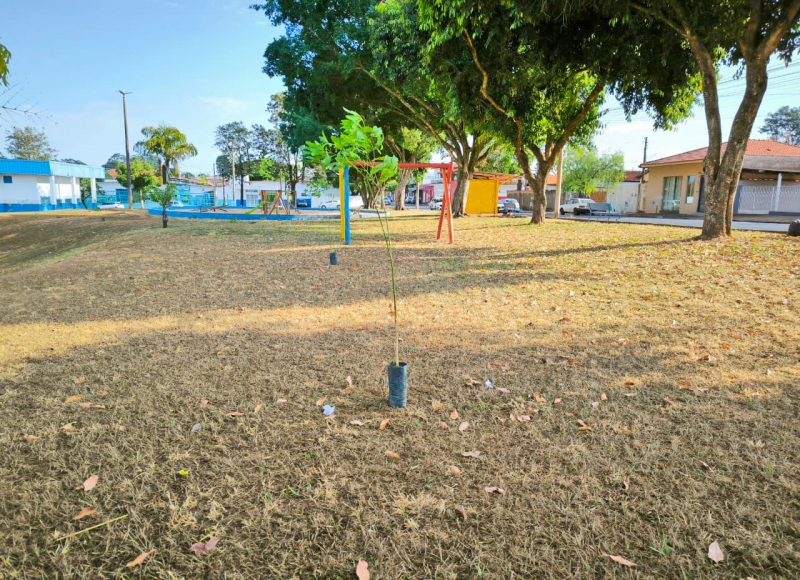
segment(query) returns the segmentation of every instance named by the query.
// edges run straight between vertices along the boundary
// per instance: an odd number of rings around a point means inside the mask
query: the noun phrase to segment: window
[[[696,176],[688,176],[687,181],[686,196],[685,203],[689,204],[693,203],[696,192],[697,185],[696,180]]]
[[[680,205],[682,186],[682,176],[664,177],[664,186],[661,211],[667,213],[676,213],[680,210]]]
[[[3,183],[6,184],[12,184],[13,182],[12,176],[8,175],[4,175],[6,176],[3,176]]]

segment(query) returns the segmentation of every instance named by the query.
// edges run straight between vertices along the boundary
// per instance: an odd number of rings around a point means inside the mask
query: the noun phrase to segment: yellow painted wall
[[[470,183],[467,196],[467,202],[465,210],[467,214],[496,214],[497,210],[499,193],[499,181],[490,179],[472,179]]]
[[[650,167],[647,181],[643,192],[644,208],[645,213],[657,213],[661,211],[664,186],[664,178],[682,176],[680,214],[689,214],[697,212],[700,177],[703,173],[703,167],[702,162],[694,162]],[[692,202],[686,203],[688,176],[696,176],[696,191]]]

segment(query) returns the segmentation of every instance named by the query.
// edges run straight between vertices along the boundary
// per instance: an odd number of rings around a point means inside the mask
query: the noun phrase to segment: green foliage
[[[11,53],[6,46],[0,44],[0,83],[4,86],[8,86],[8,74],[9,70],[8,65],[11,57]]]
[[[318,174],[306,185],[305,193],[316,197],[320,197],[330,186],[325,176]]]
[[[142,129],[142,133],[145,139],[137,143],[135,148],[144,153],[149,153],[157,158],[160,166],[163,182],[168,184],[171,166],[187,158],[197,155],[197,149],[193,144],[189,143],[185,135],[175,127],[162,124],[156,127],[149,126]]]
[[[502,174],[521,174],[522,170],[515,156],[513,151],[506,147],[495,147],[478,166],[477,169],[481,171]]]
[[[15,127],[6,134],[6,148],[8,153],[11,157],[16,159],[39,160],[49,160],[54,159],[57,155],[57,151],[50,146],[49,141],[45,133],[34,128],[34,127],[27,126],[23,128]]]
[[[621,152],[607,153],[600,155],[592,148],[583,149],[577,148],[569,148],[564,159],[563,188],[568,192],[576,192],[589,195],[599,187],[604,187],[608,189],[621,182],[624,177],[624,157]]]
[[[761,133],[780,141],[794,145],[800,145],[800,107],[781,106],[777,111],[768,114],[760,130]]]
[[[88,209],[87,200],[91,198],[91,184],[89,178],[79,178],[80,200],[84,207]]]
[[[338,170],[347,167],[355,167],[360,163],[370,163],[369,174],[380,183],[386,183],[398,174],[398,157],[383,154],[384,136],[381,127],[366,125],[362,116],[354,111],[346,110],[347,115],[341,123],[340,132],[329,137],[323,133],[318,142],[306,142],[306,158],[319,165],[325,170]]]
[[[164,210],[172,204],[174,199],[177,194],[177,186],[171,183],[162,188],[158,187],[153,188],[148,192],[147,199],[161,206]]]
[[[160,184],[161,180],[157,174],[155,169],[148,163],[139,158],[134,157],[131,161],[131,173],[132,175],[131,186],[134,191],[140,194],[142,192]],[[129,181],[127,173],[127,165],[123,162],[118,162],[116,167],[118,175],[117,179],[123,186],[127,187]]]

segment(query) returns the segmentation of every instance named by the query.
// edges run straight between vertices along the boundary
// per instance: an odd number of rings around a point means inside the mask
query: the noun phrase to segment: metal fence
[[[742,186],[739,192],[739,197],[737,207],[737,212],[743,214],[763,214],[772,212],[785,213],[800,213],[800,185],[782,185],[779,196],[777,186]]]

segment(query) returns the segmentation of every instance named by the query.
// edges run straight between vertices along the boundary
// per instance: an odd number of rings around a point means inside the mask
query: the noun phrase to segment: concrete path
[[[694,228],[702,228],[702,220],[696,219],[674,219],[659,217],[646,218],[644,217],[621,217],[618,223],[630,223],[659,225]],[[733,221],[733,230],[742,230],[784,233],[788,231],[789,224],[783,223],[770,223]],[[598,218],[589,218],[586,216],[567,216],[558,219],[590,221],[597,221]],[[552,218],[552,213],[548,213],[547,216]],[[611,223],[616,223],[612,217]],[[600,219],[605,222],[605,217]]]

